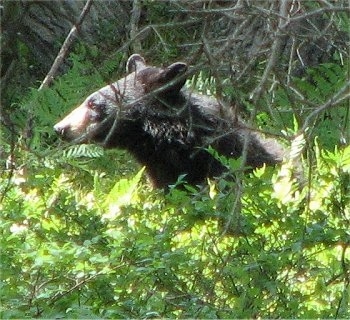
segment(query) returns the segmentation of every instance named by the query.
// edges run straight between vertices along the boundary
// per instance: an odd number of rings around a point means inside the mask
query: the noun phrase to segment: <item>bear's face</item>
[[[126,68],[129,74],[125,77],[116,82],[106,86],[88,96],[84,102],[54,126],[55,131],[63,138],[69,141],[73,140],[80,143],[89,142],[103,142],[110,129],[117,126],[122,125],[123,121],[134,121],[137,116],[137,112],[140,112],[140,108],[147,108],[147,105],[154,105],[150,102],[158,99],[163,100],[176,99],[186,80],[184,75],[187,70],[187,65],[181,62],[174,63],[165,69],[147,66],[144,59],[139,54],[134,54],[128,60]]]

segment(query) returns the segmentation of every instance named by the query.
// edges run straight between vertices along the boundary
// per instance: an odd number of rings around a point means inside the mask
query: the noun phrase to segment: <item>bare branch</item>
[[[280,17],[277,30],[275,39],[271,49],[271,55],[259,84],[252,93],[250,97],[254,104],[256,104],[260,97],[266,84],[268,78],[272,70],[276,63],[277,59],[280,54],[282,42],[282,37],[281,26],[283,25],[285,17],[287,17],[288,13],[288,0],[284,0],[280,2],[280,6],[279,15]]]
[[[305,19],[307,19],[313,16],[322,14],[328,12],[334,13],[337,12],[342,12],[342,11],[350,13],[350,7],[326,7],[328,8],[323,8],[310,12],[291,18],[290,17],[284,25],[282,25],[282,28],[285,28],[288,24],[292,22],[296,22]]]
[[[348,81],[338,92],[325,103],[319,107],[307,116],[301,129],[300,128],[300,132],[304,132],[307,128],[308,127],[311,120],[322,112],[328,109],[335,107],[345,100],[350,98],[349,87],[350,89],[350,81]]]
[[[78,19],[77,23],[73,26],[63,44],[51,68],[38,90],[40,90],[50,85],[56,75],[58,69],[67,55],[69,49],[72,44],[77,33],[92,4],[93,0],[87,0],[87,1]]]

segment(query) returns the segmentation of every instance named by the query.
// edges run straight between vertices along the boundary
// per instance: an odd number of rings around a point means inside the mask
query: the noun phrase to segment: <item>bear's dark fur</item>
[[[237,158],[241,156],[245,140],[248,140],[247,149],[246,165],[255,168],[264,165],[273,165],[282,161],[283,149],[273,140],[266,140],[247,129],[241,121],[221,116],[221,107],[214,98],[189,92],[183,88],[186,78],[187,65],[179,61],[165,68],[159,68],[146,65],[145,60],[137,53],[128,58],[127,67],[128,76],[93,93],[80,105],[54,127],[55,131],[67,140],[83,143],[101,143],[108,148],[120,148],[128,150],[145,167],[152,182],[155,187],[165,187],[176,182],[180,175],[185,174],[185,180],[191,184],[198,184],[209,178],[220,176],[226,168],[205,149],[210,146],[220,154],[228,157]]]

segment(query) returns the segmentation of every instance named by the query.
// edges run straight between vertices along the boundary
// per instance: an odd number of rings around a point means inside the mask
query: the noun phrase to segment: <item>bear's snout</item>
[[[59,122],[55,124],[53,128],[56,133],[63,139],[68,141],[73,140],[79,138],[87,132],[87,128],[92,124],[89,107],[88,109],[85,104],[84,103],[75,109],[63,119]]]
[[[68,139],[67,134],[67,133],[69,130],[70,129],[66,127],[68,126],[63,125],[60,121],[59,123],[55,124],[53,128],[56,133],[57,134],[63,139]]]
[[[54,128],[53,126],[55,132],[59,135],[64,135],[64,127],[62,127],[58,124],[56,124],[55,126],[54,124]]]
[[[70,142],[78,138],[80,135],[76,133],[73,129],[69,124],[63,123],[63,121],[59,122],[60,123],[55,124],[53,128],[56,133],[62,140]]]

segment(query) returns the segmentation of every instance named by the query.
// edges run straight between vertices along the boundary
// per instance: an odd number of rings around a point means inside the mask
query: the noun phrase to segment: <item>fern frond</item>
[[[63,153],[63,157],[68,158],[83,158],[81,157],[90,158],[97,158],[102,157],[104,153],[103,148],[95,145],[80,144],[82,145],[76,145],[68,147]]]

